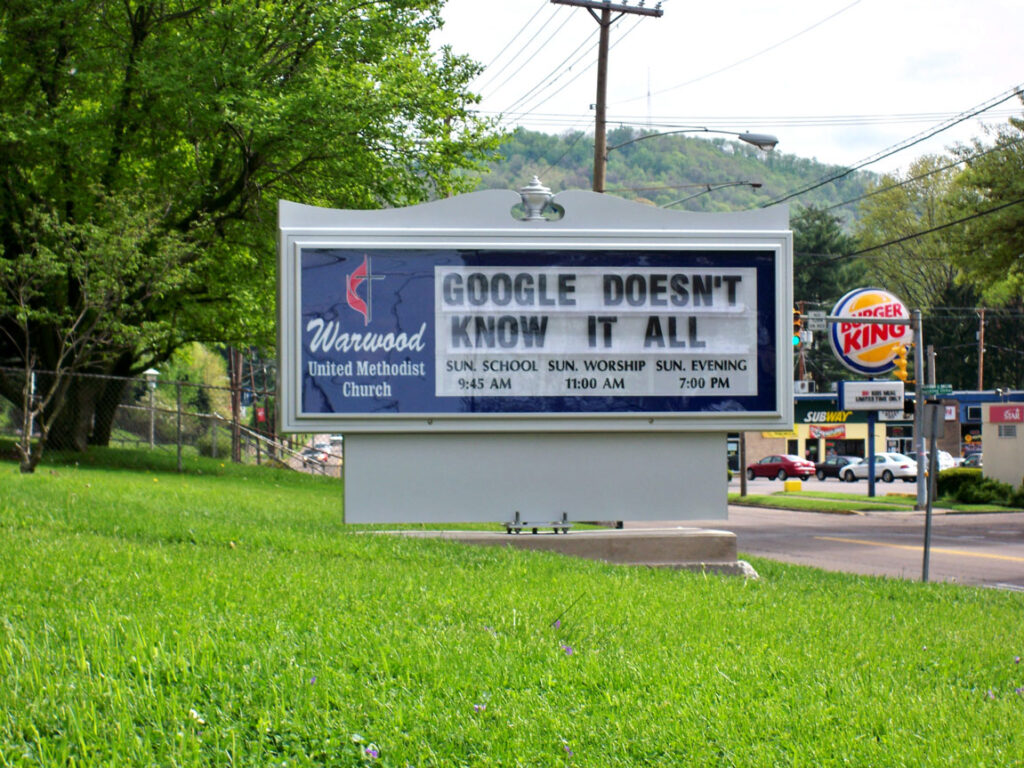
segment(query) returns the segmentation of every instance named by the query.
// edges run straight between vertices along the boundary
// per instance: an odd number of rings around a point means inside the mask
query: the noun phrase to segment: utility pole
[[[927,498],[925,473],[920,465],[925,452],[925,425],[923,413],[924,409],[924,368],[923,329],[922,314],[920,309],[912,309],[911,314],[911,327],[913,332],[915,401],[913,429],[913,442],[918,460],[918,467],[915,510],[924,510]],[[934,445],[929,448],[934,452]]]
[[[979,311],[978,349],[978,368],[977,387],[978,391],[983,391],[984,343],[985,317],[985,309],[983,306]]]
[[[605,189],[605,179],[607,147],[606,132],[606,100],[609,42],[609,31],[611,24],[625,14],[634,14],[658,17],[663,15],[660,2],[653,8],[643,8],[643,0],[636,6],[630,6],[623,3],[613,3],[606,0],[551,0],[552,3],[586,8],[600,26],[597,85],[597,91],[595,105],[595,135],[593,181],[593,191],[603,193]],[[613,20],[612,12],[618,13]],[[594,10],[600,10],[599,16]]]

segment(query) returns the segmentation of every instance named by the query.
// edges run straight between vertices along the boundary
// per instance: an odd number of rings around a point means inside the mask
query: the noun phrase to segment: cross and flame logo
[[[362,315],[364,322],[364,326],[368,326],[372,319],[372,281],[382,279],[384,275],[373,275],[370,258],[365,254],[362,263],[352,272],[346,275],[346,302],[350,308]],[[365,293],[365,298],[359,294],[359,288],[364,283],[366,284]]]

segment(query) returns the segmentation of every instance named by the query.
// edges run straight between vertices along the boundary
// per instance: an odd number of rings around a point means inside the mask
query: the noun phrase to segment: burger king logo
[[[909,319],[909,313],[902,301],[889,292],[879,289],[867,288],[852,291],[843,296],[832,310],[832,316],[844,319],[832,323],[829,335],[831,347],[842,364],[860,374],[871,376],[882,375],[892,370],[898,347],[911,343],[910,325],[867,324],[854,322],[858,317]]]

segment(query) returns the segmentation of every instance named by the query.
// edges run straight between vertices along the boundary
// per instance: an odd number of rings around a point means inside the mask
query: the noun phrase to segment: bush
[[[209,430],[199,437],[196,444],[200,455],[206,457],[213,457],[214,435],[216,433],[216,456],[222,458],[232,456],[232,441],[230,431],[223,429],[219,429],[215,431]]]
[[[952,468],[939,472],[937,479],[937,492],[940,497],[946,496],[958,499],[959,490],[965,485],[974,484],[982,479],[982,470],[975,468]]]
[[[1024,485],[1023,485],[1012,492],[1008,500],[1008,506],[1020,509],[1024,509]]]
[[[1011,486],[993,479],[983,477],[976,482],[963,485],[960,489],[956,497],[961,502],[971,504],[991,504],[1008,505],[1013,490]]]
[[[1011,485],[983,476],[981,469],[967,468],[953,468],[939,473],[937,480],[937,488],[939,497],[950,497],[959,502],[970,504],[993,504],[1018,508],[1024,508],[1024,485],[1015,490]]]

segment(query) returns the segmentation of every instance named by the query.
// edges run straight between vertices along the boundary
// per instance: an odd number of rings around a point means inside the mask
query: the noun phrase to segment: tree
[[[994,145],[988,146],[976,139],[970,147],[959,147],[957,154],[966,161],[965,169],[957,180],[964,215],[992,211],[965,222],[963,229],[964,250],[957,254],[957,263],[969,279],[976,284],[988,303],[998,305],[1011,301],[1024,301],[1024,119],[1010,118],[1008,125],[996,129]]]
[[[984,387],[1024,387],[1024,353],[1020,345],[1024,313],[1024,118],[1011,118],[1007,124],[993,131],[995,138],[990,145],[978,138],[968,146],[957,147],[956,154],[966,165],[955,181],[961,218],[966,219],[960,228],[963,247],[954,256],[965,280],[986,307],[985,322]],[[979,342],[969,345],[976,350]]]
[[[893,243],[868,256],[872,278],[911,306],[923,309],[925,344],[936,351],[936,380],[957,387],[973,387],[978,381],[979,338],[976,306],[1008,305],[1000,312],[991,314],[986,334],[984,368],[990,372],[983,381],[990,386],[1020,386],[1023,364],[1018,341],[1021,333],[1019,280],[1024,274],[1020,267],[1020,231],[997,215],[968,219],[964,225],[947,226],[995,204],[995,199],[984,199],[994,188],[1002,189],[1001,196],[1012,195],[1015,183],[1011,170],[1002,181],[995,180],[996,173],[990,169],[988,192],[979,191],[980,171],[971,165],[961,173],[945,158],[925,157],[912,164],[905,178],[884,178],[876,193],[863,202],[858,230],[864,247]],[[979,156],[972,164],[992,163],[1000,169],[1018,162],[1011,145],[1002,152]],[[1015,206],[1003,209],[1008,218]],[[1015,267],[1013,249],[1018,248]],[[984,151],[976,144],[976,153]]]
[[[905,177],[883,176],[871,195],[861,203],[856,231],[862,248],[885,246],[865,256],[870,280],[900,297],[909,307],[926,309],[938,303],[956,287],[960,273],[955,258],[962,248],[958,231],[949,229],[919,236],[918,234],[957,219],[958,205],[953,193],[956,171],[950,168],[948,158],[937,156],[924,156],[912,162]]]
[[[27,327],[20,318],[30,316],[32,368],[135,376],[192,339],[267,345],[272,338],[276,204],[279,197],[332,207],[363,208],[410,204],[462,190],[473,182],[456,171],[475,167],[495,145],[492,127],[469,112],[474,99],[466,89],[478,66],[448,50],[432,52],[428,34],[438,26],[441,0],[343,0],[336,2],[213,0],[134,2],[127,0],[76,0],[46,4],[9,0],[0,13],[0,255],[15,285],[31,254],[47,251],[69,268],[51,271],[17,315],[10,300],[0,313],[0,366],[25,367],[25,348],[10,341]],[[97,419],[95,386],[75,380],[47,404],[53,444],[83,449],[89,436],[103,440],[103,419]],[[130,230],[125,258],[109,263],[103,279],[122,284],[116,305],[91,305],[99,272],[88,265],[84,229],[104,230],[109,241]],[[71,361],[60,356],[67,323],[80,316],[119,328],[71,349]],[[0,380],[0,395],[17,402],[24,388],[10,377]],[[145,228],[115,215],[127,211]]]
[[[819,303],[833,303],[849,290],[858,287],[863,278],[864,266],[860,260],[850,259],[849,255],[856,249],[856,240],[842,229],[840,220],[829,212],[812,205],[801,209],[791,219],[794,241],[794,300]]]
[[[846,292],[862,285],[865,268],[860,260],[849,256],[856,248],[856,241],[841,229],[840,220],[826,210],[811,206],[800,209],[791,219],[794,241],[793,293],[797,308],[829,310]],[[809,372],[820,388],[831,382],[844,377],[845,371],[832,354],[826,335],[819,334],[812,347],[801,347],[805,372]]]
[[[725,138],[705,139],[686,133],[648,138],[609,152],[607,193],[660,206],[698,195],[672,206],[672,210],[732,211],[752,209],[845,170],[773,151],[766,154],[752,146]],[[508,136],[480,185],[489,188],[515,189],[525,185],[535,173],[554,191],[591,188],[594,136],[574,130],[557,136],[519,129]],[[875,176],[862,170],[843,176],[833,183],[817,186],[799,199],[819,207],[835,205],[843,220],[853,217],[850,205],[842,202],[860,196]],[[608,146],[624,143],[650,132],[626,126],[609,129]],[[763,183],[757,190],[743,182]],[[710,183],[715,191],[700,195]]]
[[[152,222],[134,212],[104,202],[96,212],[116,220],[120,229],[110,226],[110,220],[95,219],[75,226],[46,214],[25,223],[32,236],[29,249],[0,260],[0,341],[22,361],[19,369],[0,369],[0,388],[17,393],[22,416],[17,446],[22,473],[34,472],[60,410],[53,405],[65,399],[73,378],[98,349],[132,345],[140,330],[122,322],[122,316],[133,314],[132,302],[146,301],[149,295],[173,288],[176,277],[168,267],[176,261],[179,240],[171,234],[156,243],[146,257],[150,271],[141,280],[131,265],[139,256],[134,246],[141,240],[148,240]],[[54,292],[66,294],[72,285],[77,294],[74,304],[53,300]],[[48,366],[39,372],[39,360],[46,359]],[[39,441],[33,446],[32,437],[38,428]]]

